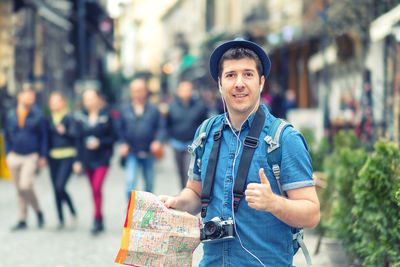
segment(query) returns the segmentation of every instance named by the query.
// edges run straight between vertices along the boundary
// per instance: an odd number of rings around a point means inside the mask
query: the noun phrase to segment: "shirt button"
[[[231,182],[231,179],[230,178],[226,178],[228,179],[225,181],[230,182]]]
[[[227,206],[228,206],[228,202],[224,202],[224,205]]]
[[[228,251],[226,249],[224,252],[225,255],[228,255]]]
[[[234,154],[232,153],[229,154],[230,158],[234,158]]]

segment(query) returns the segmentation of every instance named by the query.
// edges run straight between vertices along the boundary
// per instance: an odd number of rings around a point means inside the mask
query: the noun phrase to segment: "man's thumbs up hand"
[[[259,169],[260,184],[256,183],[252,183],[248,184],[247,188],[245,191],[246,201],[248,202],[248,206],[252,208],[260,211],[264,211],[271,212],[274,210],[276,201],[279,196],[273,193],[269,182],[264,172],[263,168]]]
[[[261,184],[266,184],[270,185],[268,180],[264,172],[264,170],[262,167],[259,171],[259,173]]]

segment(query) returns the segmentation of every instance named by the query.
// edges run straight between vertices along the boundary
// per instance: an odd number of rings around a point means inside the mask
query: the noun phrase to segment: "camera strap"
[[[243,196],[245,186],[251,161],[259,142],[259,137],[264,126],[264,123],[266,116],[261,106],[260,106],[256,113],[248,134],[243,141],[244,145],[243,150],[238,169],[238,173],[234,183],[234,209],[236,212],[240,201]],[[201,199],[202,204],[201,215],[203,219],[206,216],[207,208],[211,200],[216,168],[218,160],[223,127],[225,123],[222,123],[219,129],[214,134],[214,141],[208,162],[205,176],[205,180],[203,185]]]

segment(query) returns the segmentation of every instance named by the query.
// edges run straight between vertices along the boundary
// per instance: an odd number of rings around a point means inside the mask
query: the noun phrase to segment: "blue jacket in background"
[[[168,134],[169,138],[171,138],[184,143],[191,143],[195,134],[196,130],[201,123],[207,118],[207,108],[202,100],[192,98],[186,107],[183,103],[181,99],[176,96],[170,105],[166,120]]]
[[[12,151],[18,154],[25,155],[32,153],[38,152],[41,157],[46,157],[48,153],[48,136],[46,120],[42,111],[36,106],[34,105],[26,117],[24,127],[20,129],[18,125],[18,117],[16,109],[10,110],[7,114],[5,122],[5,144],[6,154]]]
[[[118,133],[120,142],[129,144],[131,151],[135,153],[140,152],[150,152],[150,144],[155,140],[162,142],[164,142],[166,138],[165,119],[161,115],[157,107],[150,103],[146,102],[143,114],[139,116],[135,113],[131,103],[126,104],[121,107],[120,126]]]

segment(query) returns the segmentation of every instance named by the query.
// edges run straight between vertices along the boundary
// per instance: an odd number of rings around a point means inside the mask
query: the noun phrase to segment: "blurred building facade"
[[[363,140],[367,141],[384,136],[398,141],[400,100],[398,72],[399,52],[399,3],[395,0],[345,0],[341,1],[327,0],[273,0],[269,1],[255,0],[204,0],[200,1],[180,0],[172,0],[156,6],[155,1],[125,1],[126,7],[133,8],[136,12],[129,12],[136,32],[134,44],[135,62],[131,71],[148,71],[158,77],[161,89],[167,92],[173,92],[179,80],[190,79],[200,87],[217,88],[208,73],[208,58],[214,48],[220,41],[240,37],[257,42],[267,50],[272,60],[272,69],[264,93],[284,92],[291,89],[295,92],[298,108],[319,108],[324,114],[324,127],[330,130],[334,133],[343,128],[354,129]],[[144,12],[145,8],[152,10],[150,18]]]
[[[37,103],[46,110],[47,100],[50,92],[55,90],[63,92],[70,100],[74,100],[76,93],[74,89],[78,80],[92,79],[102,81],[104,70],[103,62],[106,51],[112,50],[112,22],[110,23],[111,27],[103,26],[109,20],[105,10],[106,0],[2,0],[0,4],[0,85],[1,105],[2,109],[7,109],[15,104],[15,97],[23,83],[30,83],[37,92]],[[0,117],[4,117],[4,110]]]

